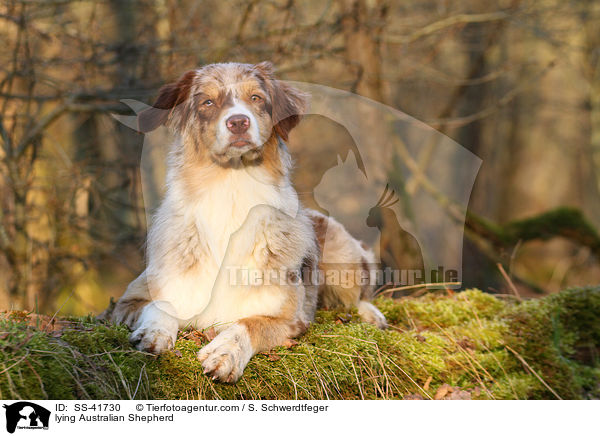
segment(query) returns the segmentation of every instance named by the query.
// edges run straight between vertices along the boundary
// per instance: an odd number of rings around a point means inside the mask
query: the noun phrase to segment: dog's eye
[[[208,99],[209,100],[205,100],[202,104],[204,106],[211,106],[215,103],[212,100]]]
[[[251,100],[254,102],[258,102],[262,100],[262,97],[258,95],[255,94],[251,96]]]

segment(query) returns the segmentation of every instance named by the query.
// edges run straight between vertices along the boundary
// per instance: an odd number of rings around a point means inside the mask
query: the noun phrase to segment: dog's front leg
[[[178,320],[169,313],[174,313],[168,303],[160,301],[153,301],[144,306],[140,315],[136,323],[133,328],[133,332],[130,337],[130,341],[135,345],[138,350],[159,354],[173,347],[175,343],[179,326]]]
[[[198,352],[198,358],[202,363],[204,373],[216,380],[231,383],[237,382],[242,375],[245,368],[249,361],[256,353],[268,350],[276,346],[285,344],[286,340],[301,333],[297,324],[283,318],[264,316],[253,316],[242,319],[223,331]]]

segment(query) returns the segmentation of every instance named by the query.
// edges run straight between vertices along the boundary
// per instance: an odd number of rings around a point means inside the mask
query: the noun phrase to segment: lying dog
[[[127,324],[133,331],[131,339],[138,349],[158,353],[173,347],[179,328],[191,327],[198,329],[214,327],[218,335],[197,353],[206,373],[221,381],[236,382],[252,356],[301,335],[313,319],[317,306],[357,306],[361,318],[382,328],[386,327],[385,317],[368,301],[372,294],[371,278],[374,273],[374,255],[333,219],[301,206],[290,180],[291,159],[284,143],[306,109],[306,94],[274,78],[272,64],[265,62],[255,65],[231,63],[210,65],[186,73],[177,82],[163,86],[154,106],[139,114],[140,131],[150,131],[163,123],[179,135],[169,153],[166,195],[156,213],[148,233],[146,270],[132,282],[111,313],[114,322]],[[334,268],[357,273],[349,285],[314,279],[325,276]],[[279,273],[274,282],[263,279],[273,272]],[[260,280],[253,282],[244,279],[258,274]]]

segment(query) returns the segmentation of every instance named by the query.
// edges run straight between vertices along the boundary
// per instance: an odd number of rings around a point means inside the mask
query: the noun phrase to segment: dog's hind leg
[[[357,307],[359,315],[363,321],[373,324],[382,329],[388,327],[385,317],[370,301],[373,297],[376,266],[374,254],[359,241],[352,237],[342,224],[331,218],[310,209],[310,214],[317,237],[321,253],[320,270],[325,279],[319,288],[319,298],[320,306],[328,308],[343,307],[347,308]]]
[[[145,271],[130,283],[122,297],[117,301],[110,317],[111,321],[117,324],[126,324],[129,328],[133,328],[139,317],[143,309],[151,300]]]
[[[381,329],[386,329],[388,325],[385,316],[371,303],[364,300],[360,300],[357,305],[359,315],[362,321],[373,324]]]

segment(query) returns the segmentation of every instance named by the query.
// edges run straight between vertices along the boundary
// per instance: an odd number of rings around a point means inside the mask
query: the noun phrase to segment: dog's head
[[[209,153],[213,160],[222,164],[241,157],[252,160],[261,156],[264,144],[276,134],[286,141],[290,131],[299,123],[302,113],[306,110],[307,96],[300,91],[276,79],[273,74],[273,65],[267,61],[255,65],[234,63],[213,64],[186,73],[176,82],[163,86],[153,107],[139,113],[139,129],[145,132],[153,130],[163,123],[174,129],[196,145]]]

